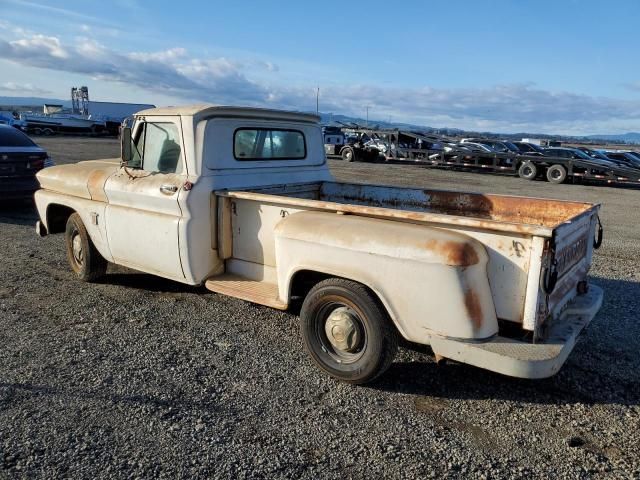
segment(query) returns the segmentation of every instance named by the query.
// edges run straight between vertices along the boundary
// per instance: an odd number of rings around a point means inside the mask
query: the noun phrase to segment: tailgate
[[[551,272],[555,271],[557,275],[555,286],[550,285],[546,294],[542,291],[542,295],[547,295],[547,308],[552,317],[556,318],[568,302],[577,296],[577,287],[579,282],[586,280],[591,264],[596,232],[600,225],[598,216],[599,204],[594,206],[576,217],[559,225],[554,231],[553,240],[550,248],[552,256],[550,259],[552,264]]]

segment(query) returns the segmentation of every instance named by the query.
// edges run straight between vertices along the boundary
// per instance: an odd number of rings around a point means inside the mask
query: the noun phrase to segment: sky
[[[318,87],[320,112],[365,117],[368,106],[369,119],[504,133],[525,132],[578,135],[640,131],[640,1],[519,0],[377,1],[244,1],[86,0],[82,1],[0,0],[0,95],[68,98],[71,86],[88,85],[92,100],[175,105],[201,102],[315,111]]]

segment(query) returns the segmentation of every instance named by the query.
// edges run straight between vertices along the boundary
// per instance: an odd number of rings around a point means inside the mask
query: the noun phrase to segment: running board
[[[278,288],[276,284],[252,280],[234,274],[227,273],[212,277],[204,282],[207,289],[216,293],[222,294],[281,310],[287,310],[288,304],[281,301],[278,295]]]

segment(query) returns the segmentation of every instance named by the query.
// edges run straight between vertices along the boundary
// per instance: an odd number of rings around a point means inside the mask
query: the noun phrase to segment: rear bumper
[[[575,346],[578,336],[596,315],[602,304],[603,292],[600,288],[590,285],[588,293],[577,297],[567,305],[560,318],[550,326],[547,340],[543,343],[533,344],[499,336],[494,337],[487,341],[474,343],[457,340],[435,337],[431,341],[431,347],[437,355],[506,375],[521,378],[536,379],[549,377],[558,372]]]
[[[24,199],[33,198],[35,191],[39,189],[39,184],[36,178],[4,177],[0,179],[0,199]]]

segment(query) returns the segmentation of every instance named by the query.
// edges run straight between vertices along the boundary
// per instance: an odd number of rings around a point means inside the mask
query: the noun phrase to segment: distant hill
[[[71,101],[52,98],[36,97],[20,97],[0,96],[0,105],[5,106],[36,106],[40,107],[46,103],[49,104],[60,104],[66,107],[71,107]]]
[[[583,137],[592,140],[604,140],[612,142],[629,143],[640,143],[640,133],[636,132],[629,132],[624,134],[600,135],[592,135]]]

